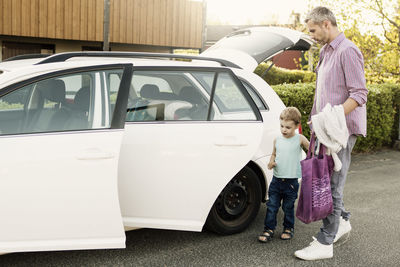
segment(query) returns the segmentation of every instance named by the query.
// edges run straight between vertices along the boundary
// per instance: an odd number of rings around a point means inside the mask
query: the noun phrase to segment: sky
[[[308,0],[207,0],[207,16],[208,24],[229,24],[233,25],[248,24],[273,23],[284,24],[289,23],[289,18],[292,11],[302,14],[306,13],[308,9]],[[301,20],[304,18],[301,15]]]

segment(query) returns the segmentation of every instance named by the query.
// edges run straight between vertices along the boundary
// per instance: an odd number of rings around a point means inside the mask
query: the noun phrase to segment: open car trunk
[[[313,45],[313,40],[307,35],[301,32],[287,28],[279,27],[253,27],[236,31],[228,35],[206,50],[200,55],[202,56],[218,58],[228,60],[247,70],[252,71],[262,62],[270,59],[274,56],[286,50],[294,50],[307,51]]]

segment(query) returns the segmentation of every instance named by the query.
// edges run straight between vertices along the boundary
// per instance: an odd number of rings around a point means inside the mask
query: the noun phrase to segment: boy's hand
[[[277,165],[275,161],[271,162],[269,162],[268,165],[268,169],[270,170],[276,166]]]

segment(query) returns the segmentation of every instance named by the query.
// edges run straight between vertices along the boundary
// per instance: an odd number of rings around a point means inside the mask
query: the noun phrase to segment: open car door
[[[307,35],[301,32],[287,28],[279,27],[251,27],[233,32],[220,40],[215,44],[199,55],[203,56],[224,59],[232,62],[244,69],[252,71],[261,63],[286,50],[298,50],[305,51],[309,49],[313,43],[313,40]]]
[[[264,126],[259,111],[235,75],[228,68],[190,67],[145,67],[135,66],[132,83],[131,101],[128,102],[128,112],[119,170],[119,193],[124,225],[128,227],[145,227],[180,230],[201,231],[213,205],[220,207],[212,216],[223,221],[222,231],[232,233],[244,228],[250,223],[258,209],[260,203],[256,178],[252,177],[242,178],[237,175],[255,154],[260,144]],[[241,196],[232,204],[231,198],[222,196],[229,193]]]
[[[128,92],[132,73],[132,64],[114,64],[70,69],[50,73],[23,81],[0,89],[0,215],[0,253],[30,251],[117,248],[125,248],[125,235],[121,216],[118,196],[117,173],[119,155],[123,134]],[[118,72],[122,78],[119,84],[114,84],[107,80],[107,71]]]

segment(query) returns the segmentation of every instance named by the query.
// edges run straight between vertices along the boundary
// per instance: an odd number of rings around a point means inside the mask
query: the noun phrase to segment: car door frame
[[[107,209],[109,215],[114,217],[109,219],[110,227],[104,221],[101,227],[96,226],[92,232],[86,236],[82,229],[87,229],[94,221],[86,222],[79,216],[67,220],[66,223],[82,225],[82,227],[65,227],[60,237],[51,237],[63,225],[33,225],[35,220],[25,220],[30,217],[26,215],[24,221],[20,215],[15,216],[21,221],[6,221],[4,230],[10,229],[19,235],[15,241],[10,233],[4,240],[0,240],[0,253],[30,251],[65,250],[111,248],[125,248],[125,235],[119,205],[118,192],[117,188],[119,152],[123,136],[127,101],[133,70],[133,64],[103,64],[71,68],[50,72],[9,85],[0,90],[0,97],[24,86],[46,79],[74,73],[115,69],[123,69],[112,120],[107,128],[42,132],[10,134],[0,136],[10,149],[16,143],[32,144],[32,141],[57,143],[61,140],[74,140],[86,134],[86,138],[97,139],[93,142],[101,143],[108,140],[117,146],[114,150],[113,161],[106,166],[113,168],[109,173],[114,177],[107,176],[107,182],[102,184],[104,189],[104,184],[113,185],[112,192],[102,200],[111,200],[113,206]],[[91,158],[81,159],[75,154],[75,160],[82,160],[87,163],[82,164],[87,174],[96,167],[103,166],[104,161],[97,162]],[[8,205],[16,205],[16,207],[24,207],[28,200],[18,199],[11,203],[1,205],[1,209],[12,214],[16,212]],[[40,229],[47,237],[39,237],[37,233],[31,233],[28,229]],[[10,184],[6,174],[2,185]],[[33,162],[41,162],[36,158],[28,162],[26,168]],[[0,171],[7,174],[10,170],[6,166]],[[16,183],[11,181],[11,187],[16,188]],[[53,203],[45,207],[56,208]],[[82,205],[88,210],[94,207]],[[78,178],[84,178],[82,174],[78,173]],[[44,188],[52,188],[44,183]],[[107,160],[109,155],[105,155],[104,160]],[[56,217],[54,220],[62,224]],[[101,211],[96,211],[96,214],[101,214]],[[40,199],[37,203],[44,203]],[[65,168],[72,167],[66,164]],[[101,86],[101,90],[106,89]],[[75,208],[71,206],[71,211]],[[20,234],[25,231],[25,235]],[[28,149],[35,146],[31,145]],[[31,190],[27,188],[23,190]],[[21,186],[28,186],[23,184]]]
[[[201,208],[197,209],[193,206],[193,210],[197,210],[196,218],[189,218],[187,214],[183,214],[176,211],[174,215],[168,214],[168,209],[163,210],[162,215],[153,211],[153,207],[163,207],[160,205],[156,204],[160,197],[153,197],[151,206],[145,200],[138,198],[136,194],[129,195],[128,192],[132,192],[126,188],[134,187],[139,181],[133,182],[132,180],[141,178],[139,174],[131,179],[129,177],[130,173],[123,168],[128,165],[120,166],[119,172],[121,176],[119,182],[121,206],[124,221],[124,225],[128,227],[148,227],[153,228],[182,230],[201,231],[203,226],[216,198],[233,177],[251,160],[251,157],[240,163],[244,165],[232,169],[226,179],[219,179],[215,181],[214,186],[207,194],[202,201]],[[146,124],[152,127],[158,128],[167,124],[177,127],[184,124],[192,124],[193,127],[202,128],[203,124],[211,123],[212,127],[225,127],[232,125],[244,123],[260,123],[259,127],[263,129],[263,118],[257,106],[244,86],[233,71],[229,68],[224,67],[174,66],[135,66],[133,76],[136,71],[182,71],[189,72],[193,71],[214,72],[215,76],[208,100],[211,103],[215,90],[218,73],[228,73],[247,101],[256,117],[253,121],[244,120],[220,121],[210,119],[210,111],[206,120],[202,121],[156,121],[128,122],[129,125],[137,123],[137,127],[141,127]],[[227,150],[239,149],[243,145],[239,142],[234,144],[226,144],[227,140],[219,139],[214,141],[214,145]],[[143,205],[142,211],[153,215],[136,216],[135,211],[131,209],[134,204],[139,202]],[[133,156],[121,156],[121,162],[126,164],[128,159],[136,158]],[[157,188],[152,191],[159,191],[163,188]],[[155,129],[151,132],[156,132],[161,129]],[[126,136],[130,135],[127,129]],[[262,131],[260,128],[260,140]],[[254,154],[258,148],[254,148]],[[140,151],[136,156],[140,157]],[[155,165],[152,169],[158,169]],[[130,137],[128,141],[133,141]],[[124,148],[129,150],[128,146]],[[209,106],[210,109],[214,104]],[[218,132],[218,128],[214,129]],[[130,165],[134,165],[131,161]]]

